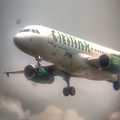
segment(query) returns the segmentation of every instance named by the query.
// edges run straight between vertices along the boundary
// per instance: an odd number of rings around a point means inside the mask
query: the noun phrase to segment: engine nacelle
[[[50,84],[54,82],[54,76],[53,75],[49,73],[49,71],[44,68],[40,68],[39,70],[39,74],[37,71],[38,67],[38,65],[27,65],[24,69],[24,74],[27,79],[33,81],[34,82],[46,84]]]
[[[110,72],[115,73],[120,73],[120,58],[116,56],[112,55],[101,55],[99,58],[99,65],[100,65],[102,69],[108,69]]]
[[[120,58],[114,55],[109,55],[103,54],[105,55],[102,55],[98,58],[88,58],[88,62],[92,65],[96,67],[101,68],[105,70],[107,70],[111,72],[116,74],[119,73],[120,73]]]

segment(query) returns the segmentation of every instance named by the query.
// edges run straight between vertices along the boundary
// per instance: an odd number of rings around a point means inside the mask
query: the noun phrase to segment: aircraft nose
[[[15,35],[13,40],[15,45],[16,45],[20,42],[20,38],[21,38],[19,34],[17,34]]]
[[[15,35],[13,39],[15,45],[20,49],[23,47],[23,44],[25,37],[26,36],[20,33],[19,33]]]

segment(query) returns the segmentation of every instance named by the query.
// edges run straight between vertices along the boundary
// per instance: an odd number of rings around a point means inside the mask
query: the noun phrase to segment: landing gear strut
[[[113,87],[115,91],[116,89],[116,91],[120,89],[120,74],[118,74],[118,81],[113,83]]]
[[[37,62],[38,68],[36,68],[36,73],[40,75],[41,75],[41,60],[40,56],[36,56],[35,59]]]
[[[64,96],[68,96],[71,95],[71,96],[75,95],[76,92],[74,87],[70,87],[70,75],[66,73],[64,77],[63,75],[63,78],[66,82],[67,83],[67,87],[64,88],[63,91]]]
[[[67,85],[68,86],[64,88],[63,91],[64,96],[68,96],[71,95],[71,96],[75,95],[76,91],[75,92],[75,88],[70,86],[70,74],[69,74],[65,72],[61,72],[64,80],[66,81]],[[37,62],[38,67],[36,68],[35,72],[40,75],[41,75],[41,60],[40,56],[36,56],[35,59]]]

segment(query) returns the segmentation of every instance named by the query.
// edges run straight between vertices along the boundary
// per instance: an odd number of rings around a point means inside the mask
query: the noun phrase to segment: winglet
[[[9,77],[9,73],[6,73],[7,77]]]
[[[9,76],[9,72],[4,71],[3,74],[6,74],[8,78]]]

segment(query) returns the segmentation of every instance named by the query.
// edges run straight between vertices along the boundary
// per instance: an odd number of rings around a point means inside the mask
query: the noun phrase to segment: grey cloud
[[[72,119],[79,120],[85,120],[84,117],[79,116],[78,112],[76,110],[72,109],[68,109],[64,111],[63,110],[52,105],[50,105],[47,107],[46,108],[43,112],[35,114],[33,114],[30,116],[29,116],[27,120],[74,120]]]
[[[29,110],[24,110],[20,101],[18,100],[16,100],[12,98],[1,95],[0,96],[0,113],[3,113],[1,114],[0,115],[1,120],[17,120],[15,119],[20,120],[41,120],[39,119],[44,120],[74,120],[72,119],[79,120],[85,120],[84,117],[79,116],[78,112],[74,109],[68,109],[64,111],[60,108],[56,107],[57,106],[51,105],[47,106],[43,112],[35,113],[31,113],[31,111]]]
[[[41,120],[39,119],[44,120],[62,120],[63,112],[61,109],[56,107],[52,105],[48,106],[43,112],[33,114],[30,116],[29,116],[27,120]]]
[[[78,112],[76,110],[72,109],[67,109],[64,114],[66,114],[64,116],[64,120],[85,120],[85,118],[81,116],[79,116]]]
[[[113,113],[109,116],[109,120],[120,120],[120,111],[117,111]]]
[[[4,112],[4,116],[0,115],[0,119],[2,116],[3,120],[7,118],[5,117],[8,117],[14,119],[16,118],[20,120],[24,119],[28,116],[30,115],[30,111],[28,110],[23,111],[25,110],[23,110],[21,102],[19,100],[15,100],[11,98],[10,98],[0,95],[0,112],[1,110],[3,114]]]

